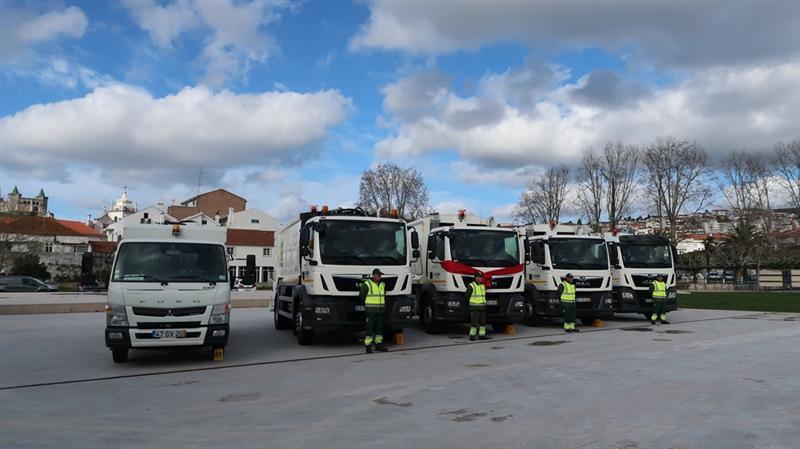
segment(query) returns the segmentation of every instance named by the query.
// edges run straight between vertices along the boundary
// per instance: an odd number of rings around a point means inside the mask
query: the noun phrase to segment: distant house
[[[155,206],[150,206],[130,214],[108,225],[104,230],[107,240],[116,242],[122,239],[124,235],[124,230],[126,226],[138,224],[162,224],[166,221],[176,221],[176,218],[164,213],[162,210]]]
[[[229,255],[234,259],[229,262],[229,270],[232,277],[243,277],[245,273],[247,255],[254,255],[256,268],[256,283],[271,283],[274,276],[274,232],[245,229],[232,229],[228,228],[226,243]]]
[[[247,200],[224,189],[217,189],[190,198],[182,202],[178,205],[169,206],[167,213],[171,216],[179,220],[195,215],[201,212],[210,217],[214,217],[218,216],[224,218],[228,215],[230,208],[235,212],[245,211]],[[219,223],[224,225],[224,220]]]

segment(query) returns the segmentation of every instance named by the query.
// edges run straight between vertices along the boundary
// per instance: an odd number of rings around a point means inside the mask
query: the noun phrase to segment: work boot
[[[367,345],[366,348],[366,353],[368,354],[372,354],[374,351],[374,347],[371,345]]]
[[[571,330],[573,331],[571,332],[579,333],[580,331],[580,329],[576,328]]]
[[[469,338],[470,341],[475,341],[477,340],[477,336],[475,335],[470,335]]]
[[[491,338],[485,335],[481,335],[477,338],[480,340],[490,340]]]
[[[662,320],[661,323],[664,324],[669,324],[671,323],[667,320]]]
[[[376,350],[382,352],[387,352],[389,351],[387,347],[382,343],[378,343],[375,347]]]
[[[651,318],[651,324],[655,325],[656,324],[657,324],[656,320],[652,320]]]
[[[570,333],[573,331],[570,329],[565,328],[564,330],[566,333]]]

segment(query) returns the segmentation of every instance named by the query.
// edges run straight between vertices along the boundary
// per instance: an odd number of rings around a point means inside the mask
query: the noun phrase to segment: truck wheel
[[[435,320],[434,312],[431,300],[425,302],[420,316],[424,329],[428,334],[438,334],[440,330]]]
[[[543,317],[536,313],[534,303],[526,301],[525,306],[525,314],[523,319],[523,323],[528,326],[537,326],[542,325],[544,321]]]
[[[115,363],[123,363],[127,361],[129,352],[128,348],[112,348],[112,358]]]
[[[313,330],[305,329],[303,328],[304,322],[303,323],[302,303],[296,303],[298,307],[295,308],[294,321],[294,331],[296,335],[298,343],[301,345],[309,345],[313,344],[314,340],[314,334]]]
[[[273,304],[274,325],[277,330],[286,330],[291,329],[292,325],[292,320],[283,316],[279,314],[279,309],[277,300]]]

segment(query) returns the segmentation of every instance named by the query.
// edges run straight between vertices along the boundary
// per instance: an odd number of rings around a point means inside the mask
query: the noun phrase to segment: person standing
[[[662,275],[657,275],[655,280],[651,283],[650,288],[651,297],[653,301],[653,311],[651,315],[651,323],[656,324],[657,319],[663,324],[670,324],[667,318],[666,304],[667,296],[667,287]]]
[[[557,290],[562,306],[564,326],[564,330],[569,333],[576,332],[580,332],[580,330],[575,327],[576,315],[576,288],[574,282],[574,276],[570,273],[566,274],[565,281],[560,284]]]
[[[481,340],[487,340],[490,338],[486,336],[486,287],[484,283],[483,273],[479,272],[475,274],[473,282],[468,285],[465,293],[469,306],[471,322],[471,326],[469,332],[469,337],[470,341]]]
[[[366,318],[366,323],[365,342],[366,353],[372,353],[376,350],[387,353],[388,349],[383,343],[383,326],[385,303],[385,284],[381,279],[383,273],[376,267],[372,272],[372,277],[361,283],[359,298],[365,304]]]

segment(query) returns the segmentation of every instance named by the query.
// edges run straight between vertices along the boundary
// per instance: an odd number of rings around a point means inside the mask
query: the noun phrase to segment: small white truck
[[[496,330],[523,318],[524,259],[524,237],[514,229],[495,226],[493,221],[470,215],[463,210],[455,214],[441,214],[435,213],[408,224],[422,235],[422,257],[412,264],[414,293],[416,304],[416,311],[425,330],[432,334],[439,333],[442,322],[469,322],[469,305],[465,296],[466,286],[473,281],[475,271],[481,271],[490,278],[487,294],[486,319]]]
[[[408,228],[402,219],[371,216],[359,208],[330,210],[325,206],[301,214],[277,231],[276,242],[277,274],[275,278],[273,315],[275,327],[280,330],[292,329],[300,345],[311,345],[321,331],[358,331],[364,329],[366,312],[358,296],[361,282],[377,267],[384,273],[382,281],[386,284],[384,334],[399,334],[412,318],[411,282],[410,265],[412,259],[419,257],[417,234]]]
[[[138,349],[174,346],[211,346],[219,356],[229,337],[230,291],[225,243],[226,228],[205,226],[187,226],[171,224],[140,224],[126,227],[123,240],[119,243],[108,285],[105,338],[106,346],[111,350],[115,363],[126,362],[130,348]]]
[[[526,266],[525,315],[525,324],[536,325],[550,317],[562,317],[563,313],[557,290],[569,272],[573,275],[576,288],[576,314],[584,324],[589,325],[596,319],[613,316],[613,305],[612,284],[608,253],[605,239],[601,236],[583,232],[577,227],[552,223],[548,224],[530,225],[525,228],[529,247],[530,259]]]
[[[677,300],[676,279],[674,266],[675,256],[675,250],[666,237],[651,235],[641,235],[615,234],[611,233],[605,236],[609,251],[612,268],[614,301],[614,310],[619,313],[640,313],[649,319],[653,308],[653,304],[649,290],[651,283],[658,275],[662,275],[668,289],[666,307],[669,312],[677,309]]]

